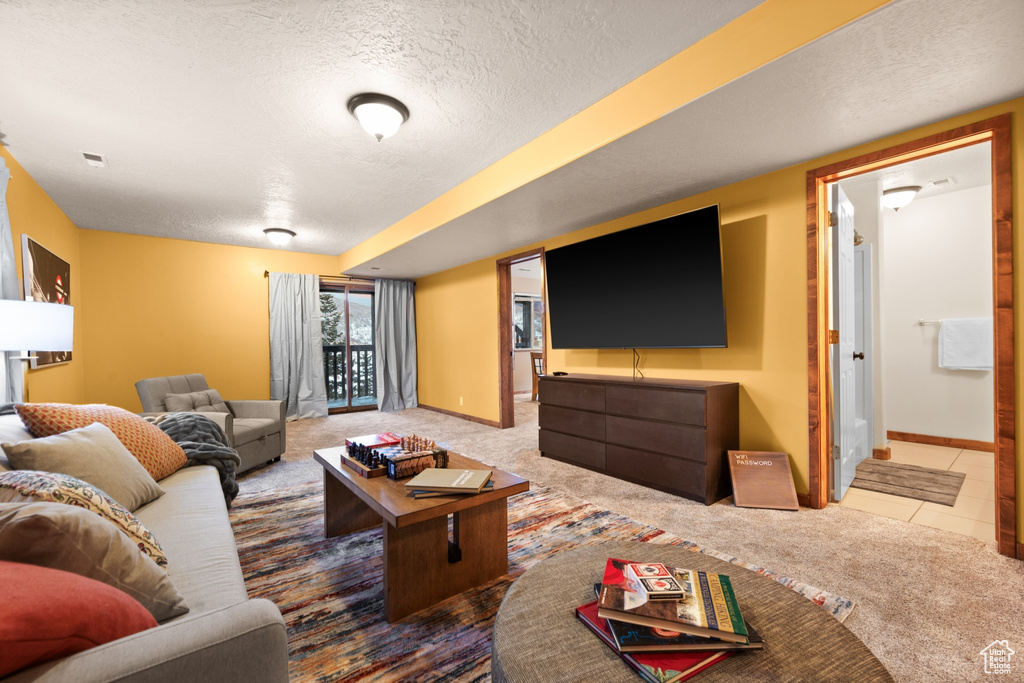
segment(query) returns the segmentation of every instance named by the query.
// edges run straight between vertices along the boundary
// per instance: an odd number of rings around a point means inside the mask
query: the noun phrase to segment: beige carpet
[[[516,401],[516,428],[501,430],[417,408],[391,414],[364,412],[288,424],[288,450],[281,462],[240,476],[242,491],[262,490],[320,478],[321,470],[311,459],[314,448],[338,445],[345,437],[385,431],[420,434],[448,444],[453,450],[640,521],[662,528],[696,543],[788,575],[853,600],[858,606],[844,624],[857,635],[900,681],[966,681],[987,679],[980,651],[996,640],[1008,640],[1011,648],[1021,653],[1024,646],[1024,563],[997,555],[996,544],[833,505],[819,511],[786,512],[733,507],[731,498],[707,506],[540,457],[537,447],[537,403]],[[1024,656],[1011,661],[1011,681],[1022,677]]]

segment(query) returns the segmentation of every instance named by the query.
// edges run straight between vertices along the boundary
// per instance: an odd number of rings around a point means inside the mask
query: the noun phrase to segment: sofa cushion
[[[24,424],[14,411],[9,414],[0,415],[0,443],[16,443],[34,438],[32,434],[27,429]],[[0,451],[0,472],[12,469],[4,454]]]
[[[19,502],[48,502],[63,503],[84,508],[110,521],[128,536],[136,546],[159,566],[166,568],[167,558],[160,545],[146,527],[130,512],[96,487],[68,475],[30,470],[17,470],[0,473],[0,503]]]
[[[215,412],[226,413],[231,412],[215,388],[206,390],[180,394],[168,394],[164,400],[168,412]]]
[[[49,568],[10,562],[0,562],[0,585],[5,586],[0,597],[0,677],[24,668],[79,652],[157,626],[153,616],[130,596],[106,584],[78,575]]]
[[[265,436],[279,432],[281,429],[281,425],[280,421],[274,419],[258,418],[237,418],[233,421],[234,441],[235,448]]]
[[[86,426],[98,421],[109,427],[121,442],[136,458],[156,481],[162,479],[185,465],[187,458],[183,450],[161,430],[141,417],[120,408],[104,405],[39,404],[18,404],[16,410],[27,428],[35,437],[46,437]]]
[[[0,444],[13,468],[20,470],[37,470],[62,473],[78,478],[102,490],[127,509],[133,511],[162,495],[163,491],[145,469],[121,443],[108,427],[99,422],[86,427],[15,444],[7,443]]]
[[[167,568],[169,576],[190,607],[190,613],[180,618],[187,619],[210,610],[224,608],[248,599],[221,485],[218,470],[211,466],[193,466],[183,469],[161,482],[165,495],[137,511],[137,516],[158,538],[171,561]]]
[[[44,502],[40,503],[0,503],[0,560],[42,566],[69,572],[100,581],[126,593],[143,605],[158,622],[186,613],[189,609],[166,572],[140,551],[128,537],[109,521],[85,509],[69,505]]]

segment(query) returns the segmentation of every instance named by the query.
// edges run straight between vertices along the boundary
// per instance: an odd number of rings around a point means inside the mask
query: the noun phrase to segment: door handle
[[[864,352],[854,352],[853,355],[853,359],[856,360],[864,360],[865,357]]]

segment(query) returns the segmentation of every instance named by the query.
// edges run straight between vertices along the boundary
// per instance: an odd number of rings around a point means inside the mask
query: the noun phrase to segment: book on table
[[[371,449],[384,446],[391,446],[399,443],[402,436],[389,432],[346,438],[346,447],[350,447],[354,445],[363,446]]]
[[[413,490],[413,497],[417,499],[422,498],[445,496],[456,495],[460,495],[452,492],[427,490]],[[479,492],[493,491],[493,481],[489,480],[482,488]],[[466,492],[459,492],[462,493],[474,493],[474,491],[468,491]]]
[[[648,600],[645,595],[634,590],[635,584],[626,574],[629,561],[611,558],[607,561],[598,602],[599,614],[603,618],[738,643],[749,643],[748,635],[728,575],[668,567],[673,577],[686,593],[685,598],[670,600]]]
[[[707,651],[727,650],[731,651],[764,649],[763,640],[750,623],[745,623],[748,634],[748,644],[725,641],[718,638],[709,638],[608,619],[607,624],[618,650],[626,653],[659,652]]]
[[[478,493],[491,478],[491,470],[454,469],[428,468],[417,474],[404,485],[407,490],[418,491],[428,491],[454,493]]]
[[[598,615],[598,603],[595,601],[576,608],[576,617],[595,634],[648,683],[677,683],[691,677],[733,654],[733,651],[724,650],[712,651],[689,651],[630,654],[617,649],[609,627],[610,622]]]
[[[613,620],[604,620],[619,652],[671,652],[694,651],[739,650],[759,650],[764,648],[764,643],[762,638],[748,621],[744,622],[748,636],[748,643],[738,643],[721,640],[720,638],[709,638],[668,630]],[[594,583],[594,596],[600,598],[601,583]]]

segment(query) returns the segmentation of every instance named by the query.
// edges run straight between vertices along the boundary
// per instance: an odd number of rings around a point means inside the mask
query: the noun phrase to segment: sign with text
[[[741,507],[766,508],[788,510],[798,510],[799,506],[789,462],[788,455],[782,452],[737,451],[729,450],[728,455],[735,505]]]

